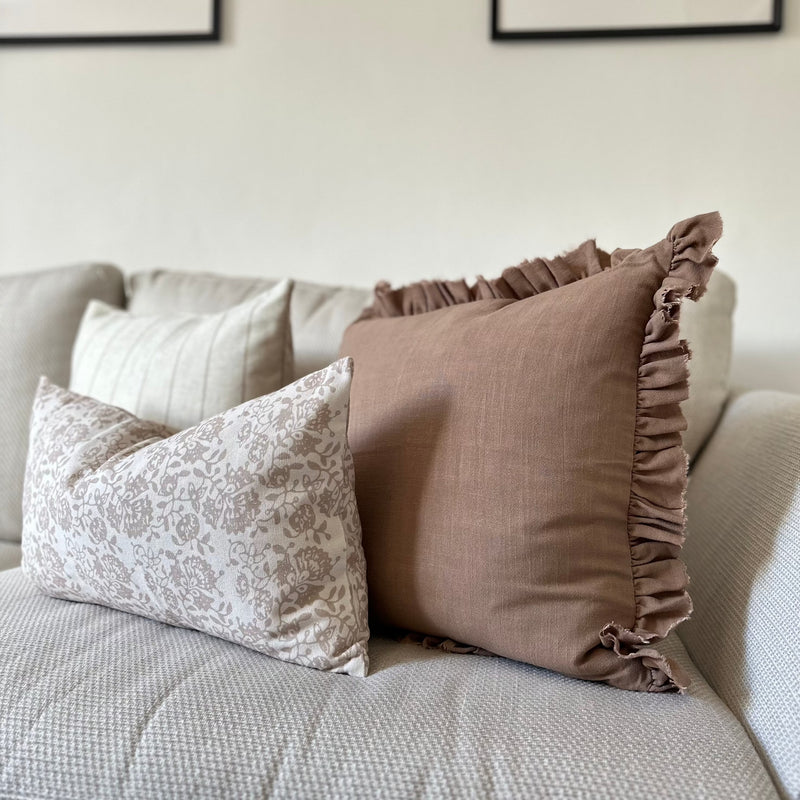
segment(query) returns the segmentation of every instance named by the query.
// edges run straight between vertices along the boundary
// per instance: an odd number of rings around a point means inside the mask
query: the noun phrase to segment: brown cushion
[[[647,249],[602,253],[591,241],[563,257],[526,262],[493,281],[426,283],[395,291],[379,284],[375,304],[345,334],[342,353],[355,359],[349,436],[356,463],[356,486],[367,558],[371,609],[378,622],[452,639],[571,675],[642,691],[674,691],[686,686],[681,670],[652,647],[691,612],[685,569],[677,556],[683,541],[686,456],[680,441],[685,422],[678,403],[687,397],[687,348],[678,331],[681,300],[700,298],[716,260],[710,249],[722,233],[719,214],[708,214],[677,224],[663,241]]]

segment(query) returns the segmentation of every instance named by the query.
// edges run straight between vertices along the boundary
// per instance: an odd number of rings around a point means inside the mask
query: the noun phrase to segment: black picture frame
[[[783,0],[773,0],[773,15],[770,23],[758,24],[739,24],[704,26],[686,26],[643,28],[611,28],[607,29],[595,28],[583,28],[551,30],[501,30],[499,24],[501,0],[491,0],[491,40],[500,42],[532,40],[622,38],[677,36],[762,33],[774,33],[781,30],[783,19]]]
[[[177,43],[220,42],[222,35],[221,15],[222,11],[222,0],[210,0],[210,17],[208,31],[193,33],[170,32],[142,34],[62,35],[30,36],[0,36],[0,46],[43,45],[84,45],[160,43]]]

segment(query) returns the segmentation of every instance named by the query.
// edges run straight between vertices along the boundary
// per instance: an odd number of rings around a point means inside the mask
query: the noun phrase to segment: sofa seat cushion
[[[692,676],[692,687],[684,696],[632,693],[576,680],[505,659],[447,653],[379,638],[371,642],[372,675],[362,681],[287,664],[218,639],[100,607],[44,597],[15,569],[0,576],[0,796],[61,798],[462,797],[537,797],[614,798],[644,786],[649,798],[696,797],[753,800],[776,797],[773,785],[742,727],[693,666],[677,639],[664,645]]]
[[[10,542],[0,541],[0,571],[9,569],[20,566],[21,561],[21,546],[15,542]]]

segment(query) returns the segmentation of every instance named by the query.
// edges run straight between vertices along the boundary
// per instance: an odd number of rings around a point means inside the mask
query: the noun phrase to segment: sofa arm
[[[684,555],[691,579],[690,592],[694,601],[694,613],[679,634],[703,675],[746,727],[784,797],[800,798],[800,686],[797,678],[800,661],[800,396],[771,392],[751,392],[731,400],[718,427],[691,474],[687,498],[688,528]]]

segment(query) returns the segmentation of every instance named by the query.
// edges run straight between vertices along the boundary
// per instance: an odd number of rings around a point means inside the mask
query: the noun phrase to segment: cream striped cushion
[[[73,352],[70,390],[120,407],[140,417],[178,429],[190,427],[204,419],[251,399],[277,390],[293,380],[293,364],[289,306],[292,281],[283,281],[267,291],[222,313],[135,316],[100,302],[91,302],[82,320]]]

